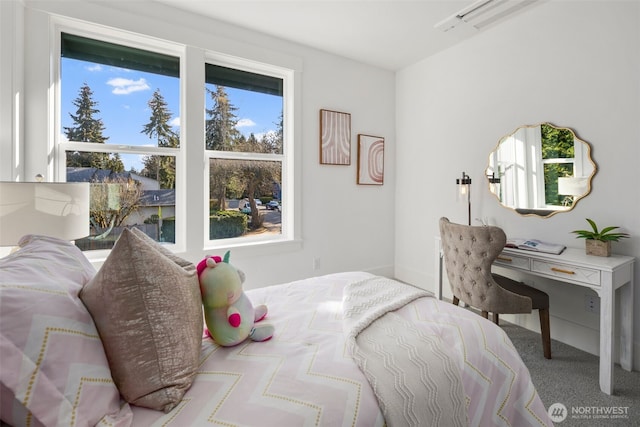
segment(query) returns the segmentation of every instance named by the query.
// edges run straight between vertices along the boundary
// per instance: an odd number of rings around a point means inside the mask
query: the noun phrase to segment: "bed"
[[[204,335],[200,341],[195,370],[178,402],[167,412],[126,403],[111,377],[110,364],[93,320],[77,295],[97,273],[74,245],[41,236],[28,236],[19,252],[0,260],[0,270],[4,277],[0,285],[1,418],[8,425],[200,426],[205,425],[249,426],[381,426],[388,425],[553,426],[532,383],[528,371],[506,334],[497,326],[468,310],[440,301],[411,286],[364,272],[338,273],[247,291],[253,304],[266,304],[270,310],[267,320],[275,326],[275,336],[267,342],[246,341],[234,347],[220,347]],[[54,335],[61,335],[60,343],[54,341]]]

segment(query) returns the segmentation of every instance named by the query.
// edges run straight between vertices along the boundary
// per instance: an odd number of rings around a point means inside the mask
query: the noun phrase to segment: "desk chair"
[[[458,305],[460,301],[481,311],[483,317],[488,319],[488,312],[493,313],[493,321],[499,325],[499,314],[531,313],[533,309],[537,309],[539,314],[544,357],[551,360],[551,351],[549,317],[549,299],[548,294],[525,284],[491,272],[491,265],[506,245],[506,235],[501,228],[493,226],[470,226],[453,223],[443,216],[439,223],[445,266],[453,295],[453,304]]]

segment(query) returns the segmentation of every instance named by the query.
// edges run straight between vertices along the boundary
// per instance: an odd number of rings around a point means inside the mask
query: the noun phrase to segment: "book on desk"
[[[514,238],[508,238],[505,247],[532,251],[545,253],[556,254],[561,254],[566,248],[566,246],[559,244],[541,241],[536,239]]]

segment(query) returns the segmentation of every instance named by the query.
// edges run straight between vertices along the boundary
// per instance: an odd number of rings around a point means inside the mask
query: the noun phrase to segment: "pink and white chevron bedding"
[[[270,310],[266,320],[275,326],[275,335],[271,340],[259,343],[247,341],[234,347],[219,347],[209,338],[203,340],[200,366],[196,379],[177,408],[167,414],[158,411],[132,406],[134,426],[194,426],[215,425],[240,426],[383,426],[384,421],[368,382],[355,365],[346,350],[342,333],[341,306],[343,287],[349,282],[363,277],[363,273],[347,273],[338,275],[319,277],[270,287],[246,291],[253,304],[266,304]]]
[[[216,345],[209,339],[203,340],[200,367],[196,379],[177,408],[166,414],[156,411],[132,406],[134,426],[260,425],[265,426],[379,426],[385,423],[372,388],[349,354],[343,333],[342,310],[343,290],[347,284],[373,277],[369,273],[353,272],[335,274],[248,291],[248,295],[254,304],[267,304],[269,311],[268,321],[275,325],[276,334],[270,341],[260,343],[246,342],[235,347],[225,348]],[[552,425],[532,383],[527,369],[507,336],[499,327],[467,310],[428,297],[414,300],[395,312],[404,319],[415,323],[419,329],[439,337],[451,352],[462,379],[468,423],[472,426],[546,426]]]
[[[248,341],[231,348],[218,347],[210,338],[204,339],[196,379],[176,408],[168,413],[125,404],[113,380],[103,345],[90,314],[78,297],[78,291],[95,275],[95,270],[78,249],[68,242],[41,236],[25,236],[19,251],[0,260],[0,421],[15,426],[200,426],[207,425],[248,426],[372,426],[393,425],[391,419],[384,419],[375,393],[376,384],[371,385],[352,357],[345,330],[350,323],[348,298],[343,297],[360,282],[377,282],[383,294],[371,296],[370,289],[363,293],[369,300],[379,299],[382,305],[370,304],[376,312],[388,312],[417,337],[427,336],[450,353],[446,366],[460,372],[455,387],[447,387],[446,381],[454,383],[450,374],[434,388],[433,375],[428,382],[408,381],[417,385],[410,392],[418,402],[423,399],[425,405],[439,406],[439,413],[446,415],[451,405],[439,394],[429,397],[428,390],[456,389],[455,410],[463,413],[460,419],[472,426],[529,426],[552,425],[530,379],[528,371],[508,338],[500,328],[470,311],[424,296],[394,305],[399,290],[388,293],[398,282],[361,272],[341,273],[248,291],[248,295],[255,304],[266,304],[269,308],[268,320],[274,324],[276,333],[270,341],[258,343]],[[396,336],[405,335],[393,323],[390,337],[382,338],[371,332],[367,339],[375,345],[381,340],[388,349],[397,345]],[[442,365],[421,354],[419,359],[432,369]],[[404,364],[395,364],[405,370],[412,374]],[[364,363],[375,364],[365,357]]]
[[[529,373],[506,334],[496,325],[469,311],[437,300],[421,289],[384,277],[373,277],[347,284],[344,294],[344,329],[348,345],[356,361],[370,381],[382,407],[388,425],[505,426],[530,426],[553,425],[529,377]]]

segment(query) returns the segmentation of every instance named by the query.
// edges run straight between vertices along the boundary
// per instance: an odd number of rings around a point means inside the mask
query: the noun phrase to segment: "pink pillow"
[[[113,426],[128,426],[133,418],[128,404],[121,405],[120,395],[112,379],[103,346],[92,318],[78,296],[80,289],[95,275],[95,270],[79,249],[67,241],[42,236],[28,235],[21,240],[19,251],[0,259],[0,346],[1,420],[12,425],[74,425],[95,425],[101,421]]]

